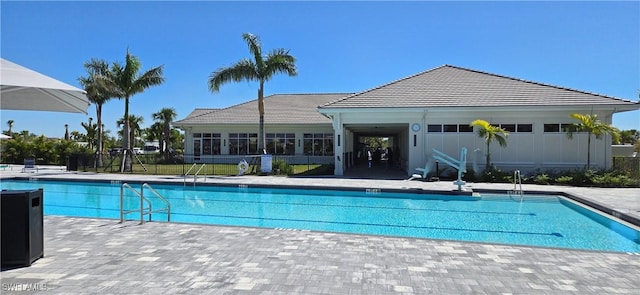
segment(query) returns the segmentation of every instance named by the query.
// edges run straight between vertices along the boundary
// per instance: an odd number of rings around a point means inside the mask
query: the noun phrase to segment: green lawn
[[[183,175],[191,168],[192,164],[144,164],[144,168],[141,164],[134,162],[133,167],[133,172],[126,173],[140,174],[163,175]],[[237,175],[238,171],[236,164],[207,164],[201,168],[202,164],[197,164],[188,174],[192,175],[199,170],[198,175]],[[294,175],[310,175],[333,174],[333,166],[316,164],[292,165]],[[97,172],[118,173],[120,162],[114,162],[110,167],[98,168]],[[250,165],[249,170],[246,174],[255,174],[259,171],[259,167],[254,165]],[[96,171],[93,169],[87,169],[87,171]]]

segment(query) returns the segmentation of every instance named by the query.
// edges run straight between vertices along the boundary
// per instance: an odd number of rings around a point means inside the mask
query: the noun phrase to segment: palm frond
[[[608,124],[602,123],[598,118],[596,114],[583,114],[575,113],[570,115],[571,118],[575,119],[579,122],[577,123],[570,124],[566,134],[569,139],[573,138],[573,134],[576,132],[586,132],[593,135],[599,140],[603,135],[615,133],[616,128]]]
[[[260,69],[264,67],[264,62],[262,54],[262,50],[260,41],[259,37],[250,33],[244,33],[242,36],[243,38],[247,43],[250,53],[253,55],[257,70],[258,69]]]
[[[92,59],[84,64],[84,66],[87,71],[90,75],[90,76],[103,75],[109,70],[109,66],[107,61],[100,59],[92,58]]]
[[[479,137],[483,137],[488,144],[493,141],[497,141],[500,146],[505,147],[507,144],[508,131],[498,126],[491,125],[489,122],[481,119],[472,121],[469,126],[478,127],[477,133]]]
[[[271,52],[266,56],[264,72],[262,76],[264,77],[266,81],[270,80],[273,75],[277,73],[285,73],[291,76],[297,76],[297,71],[295,63],[296,58],[289,54],[288,50],[282,49],[276,49]]]
[[[113,62],[111,68],[112,69],[105,74],[107,74],[104,78],[100,78],[96,81],[103,84],[103,86],[111,90],[114,96],[121,99],[125,97],[125,94],[122,87],[120,86],[124,71],[124,67],[121,63]]]
[[[139,77],[133,81],[132,81],[130,90],[128,94],[130,96],[134,94],[142,92],[146,89],[152,86],[158,85],[163,83],[165,79],[163,75],[163,65],[153,68],[149,70],[144,73]]]
[[[507,134],[506,131],[503,130],[502,132],[497,132],[495,135],[495,139],[501,147],[505,147],[507,146],[507,142],[506,140],[508,136],[508,132]]]
[[[470,124],[470,126],[474,127],[478,127],[485,130],[489,128],[490,124],[489,122],[481,119],[479,119],[472,121]]]
[[[239,82],[243,80],[252,81],[259,81],[260,79],[259,75],[258,75],[255,63],[248,59],[243,59],[231,67],[221,68],[217,70],[210,75],[208,83],[209,85],[209,89],[211,92],[215,92],[219,91],[220,86],[229,82]]]
[[[125,94],[130,92],[134,82],[138,77],[138,73],[140,69],[141,65],[138,59],[134,56],[130,54],[128,48],[127,51],[124,66],[119,74],[117,84]]]
[[[107,62],[103,60],[94,58],[84,64],[86,70],[89,75],[86,77],[81,77],[78,79],[84,89],[87,93],[87,96],[92,103],[99,105],[104,103],[115,96],[113,92],[105,82],[109,71],[109,66]]]

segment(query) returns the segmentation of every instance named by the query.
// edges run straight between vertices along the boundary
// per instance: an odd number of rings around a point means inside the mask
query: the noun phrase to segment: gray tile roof
[[[221,109],[197,108],[189,114],[185,119],[181,120],[182,121],[187,120],[201,116],[206,114],[220,110]]]
[[[613,97],[529,81],[493,74],[449,65],[445,65],[395,81],[390,83],[325,104],[319,109],[340,108],[386,108],[437,107],[469,107],[492,106],[559,106],[600,105],[627,105],[632,109],[640,107],[638,103]]]
[[[265,97],[265,124],[330,124],[332,121],[315,110],[319,106],[354,93],[328,93],[326,94],[278,94]],[[208,124],[257,124],[259,119],[257,99],[222,109],[196,109],[184,119],[174,122],[174,126]]]

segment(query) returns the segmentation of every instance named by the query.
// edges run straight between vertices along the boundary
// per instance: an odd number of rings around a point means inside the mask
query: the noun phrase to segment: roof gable
[[[627,104],[634,106],[635,102],[603,95],[529,81],[448,65],[445,65],[411,76],[325,104],[319,109],[334,108],[389,108],[408,107],[470,107],[493,106],[562,106]]]

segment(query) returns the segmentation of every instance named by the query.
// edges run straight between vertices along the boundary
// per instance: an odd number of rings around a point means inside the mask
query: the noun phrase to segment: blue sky
[[[640,88],[640,2],[295,2],[15,2],[1,1],[1,57],[80,88],[77,78],[86,75],[83,64],[93,57],[110,61],[123,61],[127,48],[141,60],[144,70],[164,64],[166,82],[131,98],[130,113],[144,117],[144,127],[152,124],[151,114],[166,106],[175,108],[180,120],[196,108],[222,108],[253,99],[257,96],[257,84],[244,82],[224,85],[219,93],[208,92],[207,80],[212,71],[250,56],[241,35],[248,31],[260,36],[265,51],[275,48],[286,48],[296,57],[299,75],[295,77],[277,76],[266,85],[265,93],[360,92],[416,73],[447,64],[637,101]],[[19,111],[0,111],[2,130],[7,130],[7,120],[14,120],[14,131],[28,130],[39,135],[63,137],[65,123],[73,130],[83,130],[80,124],[96,114],[92,105],[88,115],[81,114]],[[124,114],[124,101],[112,100],[105,105],[103,119],[113,136],[117,129],[115,122]],[[615,114],[613,124],[622,129],[640,129],[640,111]]]

